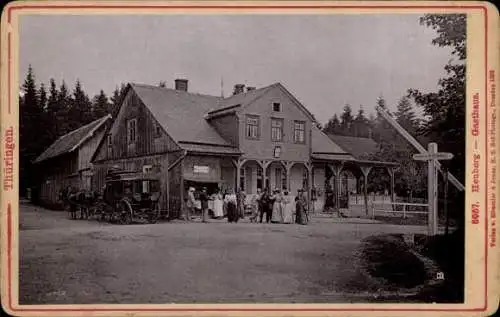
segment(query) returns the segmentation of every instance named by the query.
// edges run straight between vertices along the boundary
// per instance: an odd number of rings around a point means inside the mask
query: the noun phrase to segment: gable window
[[[271,119],[271,137],[272,141],[281,142],[283,139],[283,119],[273,119],[275,118]]]
[[[305,122],[301,121],[294,121],[294,142],[297,143],[305,143]]]
[[[273,106],[273,111],[276,112],[281,112],[281,104],[277,102],[275,102],[271,105]]]
[[[157,138],[161,137],[162,133],[162,129],[160,125],[158,124],[156,124],[155,127],[155,138]]]
[[[107,136],[107,146],[108,156],[112,156],[112,136],[113,135],[109,134]]]
[[[136,119],[131,119],[127,121],[127,127],[128,143],[130,144],[134,144],[136,141],[137,136],[136,131],[137,133],[137,129],[136,127],[137,123]]]
[[[246,119],[246,137],[249,139],[258,139],[259,137],[259,118],[256,116],[247,116]]]

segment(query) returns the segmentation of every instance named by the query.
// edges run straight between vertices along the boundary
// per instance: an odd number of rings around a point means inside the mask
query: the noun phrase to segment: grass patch
[[[362,241],[363,246],[362,255],[365,270],[373,277],[383,279],[396,288],[411,288],[423,284],[426,279],[426,272],[425,267],[421,260],[410,251],[408,246],[405,242],[402,235],[381,235],[369,237]]]

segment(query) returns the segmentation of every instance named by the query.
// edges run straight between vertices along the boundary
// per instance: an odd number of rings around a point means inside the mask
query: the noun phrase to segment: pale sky
[[[172,89],[175,78],[188,78],[190,91],[220,96],[221,92],[221,78],[223,78],[225,96],[231,95],[234,84],[240,83],[258,87],[280,82],[324,124],[335,113],[340,113],[347,102],[352,106],[354,115],[362,104],[366,112],[372,112],[378,96],[383,95],[391,110],[410,87],[435,92],[438,79],[444,75],[443,67],[451,57],[450,49],[431,46],[431,41],[436,35],[434,31],[418,23],[419,15],[380,15],[221,15],[215,16],[175,15],[140,15],[118,16],[105,15],[85,16],[54,15],[22,16],[20,24],[20,79],[24,79],[29,64],[33,66],[38,84],[42,81],[47,85],[52,76],[59,85],[63,78],[72,91],[77,77],[90,97],[103,89],[109,96],[119,83],[135,82],[156,85],[162,80]]]

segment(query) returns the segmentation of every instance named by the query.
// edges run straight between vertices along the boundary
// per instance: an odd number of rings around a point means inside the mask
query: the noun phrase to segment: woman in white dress
[[[292,198],[288,195],[288,191],[284,191],[283,202],[283,223],[289,224],[293,222],[293,205]]]
[[[270,199],[274,201],[273,205],[271,222],[274,223],[281,223],[283,222],[282,211],[282,197],[280,192],[279,189],[276,189]]]
[[[218,191],[213,195],[212,200],[213,198],[213,204],[214,218],[219,219],[223,218],[224,214],[223,207],[223,200],[220,191]]]

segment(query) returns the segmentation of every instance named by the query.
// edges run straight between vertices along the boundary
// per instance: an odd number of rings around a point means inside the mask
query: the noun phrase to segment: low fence
[[[391,215],[402,215],[404,219],[409,215],[428,215],[428,204],[420,203],[393,202],[388,204],[391,208],[386,208],[380,207],[375,204],[371,204],[371,217],[374,218],[377,214],[381,213],[387,215],[387,214]]]

